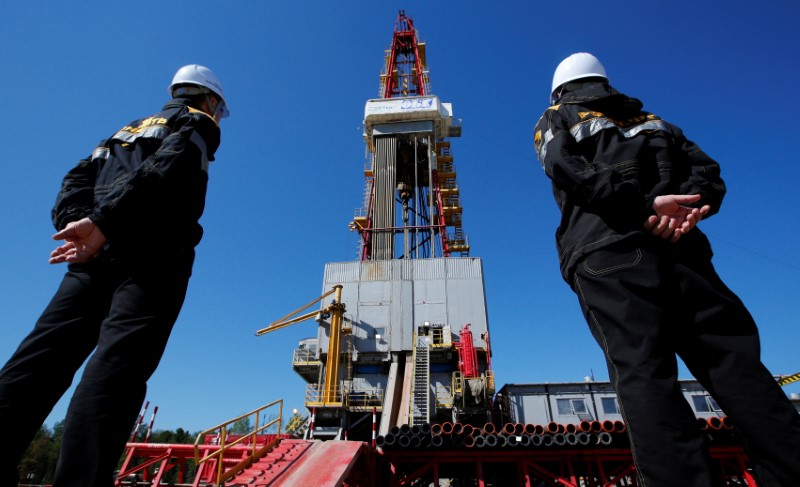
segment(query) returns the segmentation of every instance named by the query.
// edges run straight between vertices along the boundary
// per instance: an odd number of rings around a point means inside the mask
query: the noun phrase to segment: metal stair
[[[430,349],[427,336],[422,337],[417,337],[414,352],[413,402],[412,407],[412,425],[419,425],[430,422]]]
[[[346,483],[353,470],[359,471],[358,463],[366,449],[366,443],[351,441],[320,441],[282,440],[281,444],[264,457],[255,461],[251,466],[225,484],[236,487],[250,486],[255,487],[336,487],[344,485],[359,485],[355,483]]]
[[[310,425],[310,415],[303,416],[296,414],[290,418],[285,427],[285,434],[293,438],[303,438]]]

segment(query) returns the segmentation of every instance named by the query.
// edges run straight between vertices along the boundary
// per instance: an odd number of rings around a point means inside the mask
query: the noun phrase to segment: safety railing
[[[448,326],[437,328],[432,328],[430,334],[431,332],[432,343],[429,344],[433,348],[448,348],[452,347],[452,341],[450,327]]]
[[[435,407],[437,410],[444,409],[449,409],[453,407],[453,395],[451,387],[445,386],[438,384],[436,387],[434,401]]]
[[[341,406],[342,402],[341,389],[337,386],[332,386],[326,390],[326,388],[318,386],[317,384],[309,384],[306,389],[305,405],[308,407],[321,406]]]
[[[368,411],[375,407],[380,410],[382,408],[384,396],[384,389],[355,389],[344,386],[342,390],[343,406],[354,411]]]
[[[313,348],[299,348],[294,350],[292,361],[293,366],[304,365],[319,365],[321,362],[316,358],[317,350]]]
[[[452,376],[451,389],[453,396],[459,395],[459,396],[463,394],[462,385],[463,387],[463,382],[462,375],[460,371],[453,371]]]
[[[212,460],[216,460],[217,464],[216,484],[220,485],[251,465],[254,461],[263,456],[280,442],[283,401],[277,400],[204,431],[197,435],[194,445],[195,462],[199,465]],[[223,466],[225,455],[231,448],[242,444],[252,445],[250,454],[231,468],[224,470]],[[229,429],[231,425],[252,416],[254,417],[252,432],[245,433],[228,443]],[[201,440],[210,435],[218,437],[219,448],[214,451],[206,450],[204,456],[200,456],[201,450],[200,446]],[[263,434],[274,425],[277,425],[277,434],[263,444],[259,444],[258,435]],[[278,407],[278,414],[276,418],[263,424],[260,424],[264,417],[263,412],[272,407]]]

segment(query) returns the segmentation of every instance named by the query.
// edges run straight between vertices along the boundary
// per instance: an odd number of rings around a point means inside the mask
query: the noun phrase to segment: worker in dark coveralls
[[[721,280],[713,268],[710,242],[695,224],[719,211],[726,190],[718,164],[687,138],[679,128],[646,111],[639,100],[623,95],[611,87],[603,65],[589,53],[577,53],[563,60],[553,76],[551,104],[536,125],[533,135],[538,158],[551,183],[562,216],[556,237],[562,275],[575,292],[592,333],[606,355],[610,378],[618,394],[620,410],[627,424],[636,467],[643,487],[707,487],[717,482],[696,420],[677,383],[677,354],[733,422],[754,465],[759,486],[800,486],[800,416],[760,359],[759,336],[755,322],[739,298]]]
[[[68,263],[68,269],[57,292],[30,333],[0,371],[0,431],[3,435],[3,452],[0,456],[0,487],[17,486],[17,466],[28,445],[60,397],[67,391],[78,368],[94,350],[71,400],[65,420],[61,450],[54,481],[56,487],[108,487],[113,485],[113,473],[134,425],[146,392],[146,382],[157,367],[184,300],[195,254],[194,249],[203,235],[199,221],[204,209],[209,166],[220,143],[219,120],[229,114],[222,88],[215,74],[204,66],[188,65],[178,70],[169,89],[172,99],[159,112],[126,125],[105,141],[66,175],[51,215],[57,231],[53,238],[65,242],[51,253],[50,263]]]

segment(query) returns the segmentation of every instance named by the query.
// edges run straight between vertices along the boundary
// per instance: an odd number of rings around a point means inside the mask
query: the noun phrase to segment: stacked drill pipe
[[[696,418],[697,424],[710,441],[720,443],[726,443],[735,442],[734,426],[732,420],[726,416],[721,418],[714,416],[706,418],[700,417]]]
[[[584,421],[578,424],[562,424],[551,422],[545,425],[514,423],[507,423],[501,426],[490,423],[479,426],[457,422],[448,422],[410,426],[411,425],[394,426],[387,434],[376,437],[376,446],[382,449],[419,449],[423,448],[438,449],[512,449],[535,448],[587,448],[609,446],[628,446],[626,428],[622,421]]]

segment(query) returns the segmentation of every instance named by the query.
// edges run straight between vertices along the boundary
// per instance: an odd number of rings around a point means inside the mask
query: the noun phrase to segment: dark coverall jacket
[[[719,210],[725,191],[718,164],[685,137],[679,128],[642,109],[642,102],[619,93],[604,82],[588,82],[565,94],[541,116],[534,130],[535,147],[543,169],[552,182],[554,195],[562,216],[556,237],[562,275],[576,293],[592,335],[604,351],[611,380],[617,390],[620,411],[628,426],[634,461],[643,486],[707,487],[718,480],[693,413],[677,385],[677,355],[733,421],[742,437],[760,486],[796,486],[800,475],[800,417],[761,360],[758,327],[739,298],[722,282],[711,263],[712,253],[707,237],[696,226],[674,243],[651,234],[643,228],[657,195],[698,194],[702,197],[694,206],[710,205],[709,216]]]
[[[126,125],[111,137],[101,142],[95,151],[66,175],[52,214],[55,227],[60,230],[68,223],[88,216],[100,229],[108,240],[108,249],[115,253],[133,253],[137,256],[155,249],[156,245],[142,246],[142,231],[158,236],[159,247],[166,247],[167,251],[181,251],[191,255],[202,236],[202,228],[198,222],[204,210],[209,165],[220,142],[220,130],[212,118],[203,112],[187,106],[185,100],[175,99],[164,106],[162,112]]]
[[[667,194],[701,194],[701,199],[695,206],[710,205],[709,217],[718,211],[726,191],[718,164],[684,136],[681,129],[642,109],[642,102],[626,96],[602,83],[594,83],[586,89],[566,94],[557,104],[547,109],[535,128],[534,141],[539,160],[547,176],[552,180],[554,196],[563,216],[556,235],[562,276],[569,284],[577,263],[584,255],[623,240],[641,238],[645,219],[653,214],[652,205],[656,196]],[[699,245],[708,246],[699,228],[693,228]]]
[[[212,117],[189,106],[189,100],[175,98],[154,115],[131,122],[102,143],[65,176],[52,215],[56,230],[87,216],[94,221],[106,237],[104,248],[96,258],[87,262],[70,264],[59,288],[32,330],[0,372],[0,431],[12,438],[0,459],[0,486],[16,485],[17,464],[32,438],[71,382],[76,371],[91,353],[69,406],[64,427],[62,446],[54,485],[82,487],[111,486],[113,473],[145,397],[146,383],[157,366],[184,300],[194,258],[194,249],[203,235],[198,221],[203,212],[208,179],[208,165],[220,143],[220,128]]]

